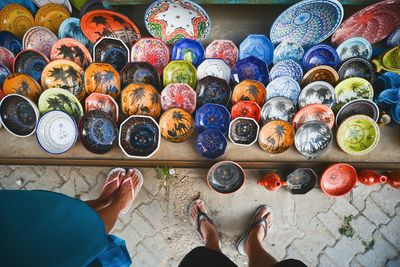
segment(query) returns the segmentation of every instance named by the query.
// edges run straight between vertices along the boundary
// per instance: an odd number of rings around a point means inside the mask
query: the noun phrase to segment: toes
[[[204,202],[203,201],[198,199],[196,202],[196,204],[199,210],[203,212],[203,213],[207,213],[208,210],[207,209]]]

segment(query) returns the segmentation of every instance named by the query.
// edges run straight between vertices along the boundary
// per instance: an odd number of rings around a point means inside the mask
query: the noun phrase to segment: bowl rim
[[[93,61],[94,61],[96,57],[96,48],[105,40],[112,40],[121,43],[126,50],[127,52],[127,63],[131,62],[131,51],[128,47],[121,39],[113,37],[108,37],[107,36],[100,38],[94,45],[92,51],[92,56],[91,54]],[[124,66],[125,67],[126,63]]]
[[[207,183],[208,185],[213,191],[223,195],[226,195],[234,193],[241,189],[245,183],[245,182],[247,179],[247,174],[242,166],[236,162],[228,160],[223,160],[218,162],[217,162],[209,168],[209,169],[206,176]],[[238,167],[242,171],[243,175],[243,180],[240,186],[235,190],[231,192],[222,192],[218,191],[212,187],[210,183],[208,178],[211,174],[214,169],[225,163],[233,164],[234,165]]]
[[[96,95],[100,95],[101,97],[105,97],[111,100],[111,101],[116,107],[116,123],[118,123],[119,115],[119,108],[118,104],[114,98],[110,95],[109,95],[102,93],[92,92],[94,93],[89,94],[85,99],[84,105],[85,103],[84,112],[86,113],[90,111],[88,109],[87,111],[86,102],[90,97],[94,97]],[[101,110],[99,109],[93,109],[96,110]],[[111,115],[111,114],[107,112],[107,113]]]
[[[304,87],[309,84],[311,83],[309,82],[307,82],[307,80],[315,71],[324,70],[328,71],[329,72],[334,76],[335,82],[335,86],[340,82],[338,72],[333,67],[326,65],[319,65],[309,70],[304,74],[302,79],[300,83],[300,85]],[[318,81],[316,80],[312,82]],[[321,81],[322,80],[318,80],[319,81]],[[333,86],[332,83],[331,85]]]
[[[347,103],[342,107],[340,109],[337,113],[335,117],[335,124],[338,128],[340,125],[338,125],[338,120],[339,116],[344,109],[346,107],[353,103],[358,102],[367,102],[373,106],[374,106],[375,110],[377,111],[376,115],[374,119],[377,123],[379,119],[379,108],[377,104],[373,101],[368,99],[360,98],[361,99],[356,99],[351,101]],[[360,115],[365,115],[363,114],[357,114]],[[345,120],[341,122],[343,123]]]
[[[236,145],[243,146],[247,147],[252,145],[259,140],[258,139],[258,138],[260,127],[256,120],[252,118],[248,117],[237,117],[231,121],[229,125],[228,132],[228,137],[231,142]],[[232,125],[236,120],[240,120],[238,119],[246,120],[250,120],[254,122],[257,127],[257,131],[255,139],[249,144],[241,144],[234,141],[233,140],[231,137],[231,131]]]
[[[332,115],[333,119],[333,120],[328,126],[332,129],[335,124],[335,115],[333,111],[329,106],[322,104],[310,104],[298,110],[293,118],[292,123],[293,128],[294,128],[296,132],[302,125],[299,126],[297,121],[300,117],[304,115],[304,113],[305,111],[307,115],[309,111],[315,108],[325,109],[324,110],[324,112],[328,112]],[[318,121],[323,122],[325,121],[315,120],[313,121]],[[311,121],[307,121],[306,123],[309,122]]]
[[[225,80],[228,84],[229,85],[231,77],[231,69],[229,65],[223,60],[219,58],[205,58],[199,65],[196,69],[196,74],[197,80],[200,80],[208,76],[211,76],[219,78]],[[217,65],[225,69],[220,70],[222,71],[223,77],[219,77],[212,75],[205,75],[205,73],[204,72],[209,65]],[[210,64],[210,62],[214,62],[217,64]]]
[[[332,164],[327,167],[322,174],[320,180],[320,187],[323,192],[327,195],[331,197],[338,197],[343,196],[351,192],[357,183],[358,178],[356,169],[351,165],[347,163],[334,163],[336,164]],[[329,170],[332,168],[339,166],[339,165],[348,167],[353,173],[355,178],[352,186],[351,189],[346,192],[345,193],[336,195],[328,193],[326,189],[323,185],[323,179],[328,170]]]

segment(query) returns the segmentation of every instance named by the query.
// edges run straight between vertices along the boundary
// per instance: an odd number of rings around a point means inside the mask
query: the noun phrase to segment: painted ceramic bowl
[[[288,60],[292,60],[299,64],[301,64],[302,59],[304,55],[304,50],[300,44],[292,42],[282,42],[275,48],[274,53],[273,63],[276,64],[281,61]]]
[[[10,71],[5,65],[1,64],[0,65],[0,88],[4,87],[3,86],[3,83],[6,77],[12,73]]]
[[[222,79],[212,76],[206,76],[198,81],[196,87],[197,102],[197,106],[200,107],[207,103],[212,103],[227,106],[231,97],[231,90],[226,80]]]
[[[230,68],[223,60],[219,59],[205,59],[199,66],[197,69],[197,79],[200,80],[208,76],[211,76],[223,79],[228,83],[230,82],[231,74],[231,70]]]
[[[31,0],[4,0],[0,2],[0,9],[2,9],[8,5],[12,2],[16,3],[17,4],[21,5],[27,8],[31,13],[35,13],[37,10],[37,8]]]
[[[367,60],[370,60],[372,56],[373,52],[371,44],[365,39],[361,37],[354,37],[349,39],[348,39],[338,46],[336,50],[342,63],[343,62],[351,58],[363,58]]]
[[[185,110],[191,114],[196,110],[196,93],[189,85],[180,83],[172,83],[165,87],[161,93],[161,108],[165,111],[171,108],[181,108]]]
[[[19,73],[23,73],[27,74],[33,78],[40,83],[42,72],[45,67],[49,62],[49,59],[45,55],[40,52],[33,50],[25,50],[16,55],[13,67],[14,72]]]
[[[263,84],[257,81],[251,80],[244,80],[235,86],[232,95],[232,103],[234,104],[240,101],[252,101],[256,102],[260,107],[264,104],[266,96],[266,90]]]
[[[186,38],[184,38],[177,42],[173,47],[171,59],[174,60],[185,60],[191,63],[196,67],[197,67],[203,62],[204,58],[205,51],[203,46],[199,41],[193,40]]]
[[[22,49],[22,43],[21,39],[14,34],[8,31],[0,31],[0,46],[6,48],[11,51],[14,55],[18,54]]]
[[[38,7],[41,7],[49,3],[53,3],[59,5],[63,5],[71,14],[72,12],[72,8],[71,3],[67,0],[33,0],[34,4]]]
[[[272,43],[265,35],[257,34],[249,34],[246,38],[240,45],[239,50],[239,57],[241,60],[252,56],[257,58],[265,62],[266,66],[270,65],[272,63],[274,54],[274,47]]]
[[[357,99],[348,103],[341,108],[337,114],[336,119],[336,125],[339,126],[341,125],[343,121],[352,116],[360,114],[361,115],[365,115],[371,118],[376,121],[378,121],[380,112],[378,107],[373,101],[364,99]]]
[[[296,108],[291,100],[285,97],[274,97],[270,99],[264,104],[264,105],[261,112],[261,119],[263,123],[264,124],[270,121],[279,120],[287,121],[288,122],[292,122],[292,120],[296,113]]]
[[[274,97],[282,96],[288,98],[293,102],[295,106],[297,106],[298,100],[299,95],[301,90],[299,85],[294,79],[284,76],[286,77],[282,77],[275,79],[269,83],[266,89],[268,93],[267,97],[267,101],[268,100]]]
[[[81,104],[77,98],[73,94],[66,90],[59,88],[52,88],[47,90],[46,90],[40,95],[38,103],[39,110],[41,115],[49,111],[54,110],[59,110],[63,111],[67,113],[74,118],[77,123],[83,115],[83,109]]]
[[[227,63],[230,68],[234,67],[238,59],[238,49],[234,43],[232,41],[228,40],[214,40],[206,47],[205,56],[207,58],[216,58],[221,59],[226,63]]]
[[[207,182],[212,189],[219,193],[225,194],[229,194],[235,192],[241,188],[247,176],[243,168],[238,164],[234,162],[230,161],[220,161],[212,166],[209,171],[207,175]]]
[[[182,109],[178,108],[172,108],[163,113],[160,119],[160,123],[161,135],[167,140],[174,143],[180,143],[185,141],[190,138],[194,131],[195,127],[195,123],[191,115],[186,111]]]
[[[131,50],[131,62],[147,62],[151,64],[157,71],[160,76],[162,75],[165,68],[168,64],[170,60],[170,54],[169,49],[165,43],[159,39],[153,38],[142,38],[136,42],[133,46]]]
[[[317,180],[317,176],[313,170],[308,168],[299,168],[289,174],[286,178],[286,188],[290,193],[295,194],[305,194],[314,188],[316,180]]]
[[[398,73],[400,73],[400,62],[399,58],[400,52],[400,46],[397,46],[387,51],[382,54],[377,58],[371,61],[374,63],[377,72],[381,72],[383,70],[390,71]]]
[[[37,123],[39,119],[39,112],[35,104],[28,98],[24,96],[15,94],[11,94],[4,97],[0,102],[0,121],[6,130],[15,136],[20,137],[26,137],[31,135],[35,132]]]
[[[307,71],[317,66],[324,65],[329,66],[335,69],[338,69],[340,62],[339,56],[334,48],[328,45],[323,44],[319,44],[319,45],[314,46],[307,51],[304,56],[302,61],[302,65],[305,71]]]
[[[249,146],[255,143],[258,139],[259,127],[258,122],[251,118],[239,117],[238,117],[231,121],[229,128],[228,136],[232,143],[236,144],[237,145]]]
[[[379,93],[379,94],[376,100],[376,103],[383,105],[389,105],[398,104],[396,103],[400,102],[400,90],[396,88],[392,88],[390,89],[386,89]]]
[[[290,123],[285,121],[279,120],[275,120],[267,123],[261,128],[258,139],[259,144],[262,149],[267,152],[275,154],[277,153],[281,153],[285,151],[291,147],[294,141],[295,132],[293,128]]]
[[[303,87],[313,82],[318,81],[324,81],[334,86],[339,82],[339,76],[336,70],[331,67],[327,66],[317,66],[308,71],[303,77],[301,84],[302,86]]]
[[[341,81],[348,78],[355,77],[363,78],[367,80],[372,84],[374,84],[376,76],[375,73],[374,69],[370,62],[364,59],[360,58],[352,58],[343,63],[340,68],[338,72]]]
[[[128,116],[135,115],[143,115],[150,116],[156,119],[160,116],[161,110],[161,99],[160,95],[156,89],[152,85],[148,84],[131,83],[126,87],[123,90],[121,94],[121,108],[124,113]]]
[[[52,32],[46,28],[37,26],[37,27],[30,28],[25,34],[22,41],[24,50],[31,49],[41,52],[49,58],[50,56],[51,50],[53,46],[57,41],[58,39],[56,35]]]
[[[292,60],[285,60],[279,62],[272,67],[270,74],[270,81],[282,77],[289,77],[295,80],[299,83],[300,83],[303,76],[303,71],[300,65],[294,61]]]
[[[86,37],[83,33],[80,26],[80,19],[73,17],[72,17],[63,21],[59,28],[58,34],[58,38],[61,39],[66,38],[70,38],[74,39],[78,41],[82,44],[86,46],[89,50],[92,46],[92,44]]]
[[[35,24],[34,19],[31,13],[28,9],[21,5],[17,4],[9,4],[1,9],[0,16],[0,29],[11,32],[17,36],[17,37],[22,38],[24,34],[28,31],[28,29],[32,28]]]
[[[196,128],[200,133],[208,129],[212,129],[221,131],[222,133],[226,133],[229,128],[230,118],[230,114],[226,107],[218,104],[214,104],[206,103],[196,111],[195,120],[195,124]]]
[[[51,154],[61,154],[66,152],[74,146],[79,136],[78,132],[78,128],[76,123],[74,119],[68,114],[62,111],[57,110],[53,110],[46,113],[41,117],[38,123],[36,134],[36,138],[41,148],[45,151]]]
[[[321,188],[325,194],[335,197],[342,196],[350,192],[356,184],[357,180],[357,173],[355,169],[351,165],[343,163],[338,163],[332,165],[325,170],[321,177],[321,181],[320,182]]]
[[[378,92],[380,92],[386,89],[395,88],[400,88],[400,74],[398,74],[394,72],[386,72],[378,76],[373,85],[375,90]]]
[[[195,148],[198,154],[203,157],[209,159],[216,159],[224,154],[227,146],[227,142],[225,137],[223,133],[217,130],[213,129],[208,129],[198,135],[195,144]]]
[[[88,96],[85,100],[85,112],[87,112],[95,110],[99,110],[107,113],[113,118],[115,122],[118,122],[119,112],[119,108],[117,102],[109,95],[98,93],[92,93],[92,94]]]
[[[291,6],[282,13],[274,22],[271,28],[270,35],[271,40],[274,44],[278,44],[284,41],[288,41],[299,44],[304,47],[308,47],[320,43],[329,37],[339,26],[343,18],[344,12],[343,8],[339,1],[327,0],[305,0],[297,3]]]
[[[390,117],[395,123],[400,124],[400,104],[398,103],[396,104],[391,106],[389,110],[388,109],[388,113]]]
[[[158,150],[160,146],[161,138],[160,129],[156,121],[150,116],[135,115],[128,118],[120,125],[119,136],[119,145],[124,154],[129,157],[134,158],[148,158],[155,154]]]
[[[84,6],[87,1],[88,0],[70,0],[70,2],[72,5],[73,6],[78,10],[81,10],[83,6]]]
[[[239,83],[245,80],[255,80],[260,82],[265,85],[268,83],[269,75],[268,68],[265,62],[253,56],[248,57],[238,61],[237,62],[232,70],[231,75],[232,79],[234,83]]]
[[[106,153],[112,149],[117,142],[118,138],[118,129],[115,120],[107,113],[103,111],[99,110],[93,110],[84,114],[79,123],[78,129],[79,131],[80,140],[84,147],[89,151],[96,154],[102,154]]]
[[[196,69],[190,62],[184,61],[171,61],[165,68],[163,74],[163,82],[164,86],[166,86],[171,83],[186,83],[193,88],[195,88],[196,84]]]
[[[232,106],[231,113],[231,118],[232,120],[238,117],[252,118],[253,119],[258,122],[260,121],[261,113],[261,109],[259,105],[255,102],[251,101],[240,101],[238,102]]]
[[[335,104],[335,94],[334,87],[328,83],[324,81],[316,81],[311,83],[304,87],[300,93],[298,102],[299,108],[303,108],[309,105],[316,104],[322,104],[331,107]]]
[[[331,128],[334,126],[335,122],[335,117],[333,112],[328,106],[321,104],[313,104],[305,107],[299,110],[296,114],[293,120],[293,126],[296,130],[304,124],[310,121],[318,121],[326,123]]]
[[[15,61],[15,57],[13,53],[9,50],[3,47],[0,47],[0,64],[2,64],[8,68],[8,69],[12,70],[14,59]]]
[[[173,44],[184,38],[187,38],[200,41],[208,35],[211,29],[211,24],[210,19],[206,11],[200,6],[194,2],[185,0],[176,1],[172,0],[157,0],[149,6],[145,14],[145,25],[150,34],[155,37],[160,39],[169,44]]]
[[[122,87],[125,87],[131,83],[143,83],[150,84],[156,88],[156,89],[160,90],[160,79],[158,74],[155,68],[150,64],[146,62],[130,62],[122,69],[121,74],[121,79]]]
[[[124,42],[119,39],[114,38],[110,37],[103,37],[94,45],[93,52],[93,58],[95,62],[99,62],[108,63],[112,65],[119,73],[123,68],[130,60],[130,53],[129,49]]]
[[[352,155],[363,155],[369,153],[374,150],[378,143],[380,138],[380,131],[378,126],[375,120],[365,115],[355,115],[346,119],[339,127],[337,134],[337,141],[340,148],[346,153]]]
[[[323,122],[319,121],[309,121],[298,128],[296,132],[295,139],[295,144],[296,148],[300,154],[310,158],[314,158],[318,157],[324,153],[328,150],[332,142],[333,138],[333,134],[331,129],[329,125]]]
[[[25,96],[31,100],[36,103],[38,99],[40,94],[42,93],[42,89],[38,83],[35,79],[28,75],[23,73],[13,73],[6,77],[3,83],[3,91],[5,95],[13,94],[17,94]]]
[[[64,6],[52,3],[48,3],[48,4],[43,5],[37,12],[35,16],[35,25],[44,27],[48,29],[54,33],[54,34],[58,34],[58,32],[59,28],[63,21],[69,18],[70,17],[70,13]]]
[[[362,78],[355,77],[349,78],[341,82],[335,87],[336,103],[335,108],[337,111],[343,106],[347,103],[353,100],[362,98],[372,100],[374,92],[372,85],[366,80]]]
[[[388,47],[392,47],[400,45],[400,27],[398,27],[388,36],[386,40],[386,44]]]
[[[83,44],[76,40],[71,38],[64,38],[59,40],[53,45],[50,53],[50,57],[51,61],[63,59],[72,61],[80,66],[85,70],[92,62],[92,58],[89,51]]]
[[[101,93],[106,94],[112,96],[114,99],[118,98],[121,92],[121,88],[120,75],[111,64],[105,63],[92,63],[86,70],[84,74],[84,78],[85,90],[87,94],[96,93]]]

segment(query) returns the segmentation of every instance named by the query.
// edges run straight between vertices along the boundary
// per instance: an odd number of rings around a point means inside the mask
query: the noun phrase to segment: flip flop
[[[123,173],[124,176],[126,173],[125,169],[121,168],[114,168],[108,173],[107,178],[103,187],[101,191],[101,194],[103,194],[105,187],[106,187],[110,184],[115,182],[116,180],[117,182],[117,189],[119,188],[120,184],[119,176],[116,177],[112,179],[111,178],[116,172],[120,172]]]
[[[135,168],[131,168],[130,170],[133,170],[133,174],[134,172],[137,176],[139,181],[135,192],[135,189],[134,184],[132,179],[131,177],[124,180],[121,186],[122,187],[124,183],[128,182],[129,181],[130,183],[132,198],[128,205],[123,209],[121,210],[121,214],[123,215],[127,213],[131,207],[133,202],[137,195],[140,191],[142,187],[143,183],[143,175],[139,170]],[[128,171],[129,173],[129,170]]]
[[[240,238],[236,245],[236,247],[239,253],[244,256],[246,255],[244,248],[245,243],[247,240],[249,233],[254,227],[258,225],[262,225],[264,229],[264,236],[263,241],[267,236],[267,232],[272,229],[268,229],[268,225],[267,218],[266,216],[260,219],[256,219],[258,214],[259,214],[264,207],[267,211],[267,215],[269,212],[271,217],[272,215],[272,209],[265,205],[260,205],[254,213],[250,222],[246,230]]]

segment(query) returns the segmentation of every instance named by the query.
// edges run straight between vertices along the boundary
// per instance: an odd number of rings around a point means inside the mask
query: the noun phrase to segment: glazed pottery
[[[388,47],[392,47],[400,45],[400,27],[398,27],[388,36],[386,40],[386,44]]]
[[[172,108],[163,113],[160,119],[160,123],[161,135],[168,141],[176,143],[180,143],[186,141],[193,134],[195,127],[195,123],[191,115],[186,111],[182,109],[178,108]]]
[[[181,108],[185,110],[191,114],[196,110],[196,93],[189,85],[180,83],[172,83],[165,87],[161,93],[161,108],[165,111],[171,108]]]
[[[60,110],[67,113],[74,118],[77,123],[83,115],[83,109],[81,104],[77,98],[73,94],[68,91],[61,88],[52,88],[47,90],[46,90],[40,95],[38,103],[39,110],[41,115],[49,111],[54,110]]]
[[[6,48],[11,51],[14,55],[18,54],[22,49],[22,43],[21,39],[14,34],[8,31],[0,31],[0,46]]]
[[[344,105],[349,102],[353,100],[362,98],[372,100],[374,93],[373,88],[369,82],[363,78],[353,77],[354,78],[349,78],[341,82],[335,87],[336,103],[335,108],[337,111]]]
[[[370,82],[372,84],[374,84],[375,80],[375,72],[373,67],[370,62],[362,58],[351,58],[342,64],[338,72],[341,81],[348,78],[355,77],[363,78]]]
[[[197,101],[197,106],[200,107],[207,103],[212,103],[227,106],[229,102],[231,95],[231,90],[226,80],[222,79],[212,76],[207,76],[197,81],[196,89]]]
[[[265,62],[266,66],[270,65],[272,63],[274,55],[274,47],[272,43],[265,35],[257,34],[249,34],[242,42],[239,47],[239,57],[241,60],[252,56],[257,58]]]
[[[69,18],[70,17],[70,13],[64,6],[56,4],[50,3],[42,6],[37,12],[35,16],[35,25],[37,26],[41,26],[46,28],[53,32],[54,34],[58,34],[58,32],[59,28],[63,21]]]
[[[281,178],[277,173],[273,172],[269,172],[265,174],[261,180],[257,182],[257,184],[262,186],[268,190],[270,191],[274,191],[278,189],[282,186],[286,185],[286,182],[281,179]]]
[[[238,117],[231,121],[229,127],[228,136],[232,143],[238,145],[249,146],[253,144],[257,141],[258,137],[259,127],[258,122],[251,118],[242,117]]]
[[[333,35],[331,40],[333,44],[338,45],[352,37],[362,37],[368,40],[372,44],[376,43],[382,40],[397,27],[400,26],[400,19],[398,15],[400,12],[400,0],[385,0],[369,6],[359,11],[348,18],[343,22]]]
[[[306,85],[300,93],[298,102],[299,108],[303,108],[309,105],[316,104],[322,104],[331,107],[335,104],[335,92],[333,86],[326,82],[322,81],[316,81]]]
[[[387,51],[372,61],[374,64],[377,72],[381,72],[383,70],[395,72],[400,74],[400,46],[397,46]]]
[[[162,41],[158,39],[154,38],[142,38],[136,42],[133,46],[131,50],[131,62],[147,62],[151,64],[157,71],[160,76],[163,74],[164,69],[167,65],[170,59],[170,54],[169,49],[166,44]]]
[[[13,94],[17,94],[25,96],[31,100],[36,103],[38,99],[40,94],[42,93],[42,89],[38,82],[30,76],[24,73],[13,73],[6,77],[3,83],[3,90],[5,95]]]
[[[260,82],[266,85],[268,82],[269,74],[267,65],[261,60],[253,56],[248,57],[238,61],[237,62],[232,70],[231,75],[233,82],[238,83],[244,80],[255,80]]]
[[[77,125],[74,119],[68,114],[62,111],[57,110],[53,110],[44,114],[40,119],[38,123],[36,134],[36,138],[41,148],[47,152],[51,154],[61,154],[66,152],[75,145],[78,138],[78,130]]]
[[[119,136],[119,145],[124,154],[129,157],[134,158],[149,158],[157,152],[160,146],[161,138],[160,129],[156,121],[150,116],[135,115],[128,118],[120,125]]]
[[[150,116],[156,119],[160,116],[161,110],[161,104],[160,95],[156,89],[152,85],[148,84],[131,83],[126,87],[122,90],[121,97],[121,108],[124,113],[128,116],[135,115],[143,115]]]
[[[357,173],[355,169],[351,165],[343,163],[338,163],[332,165],[325,170],[321,177],[320,186],[324,193],[330,196],[336,197],[345,195],[351,191],[355,185],[357,181]]]
[[[389,113],[390,117],[395,123],[400,124],[400,104],[398,103],[396,104],[391,106],[390,111],[389,109]]]
[[[369,117],[365,115],[355,115],[346,119],[339,127],[337,134],[337,141],[340,148],[347,154],[360,156],[369,153],[374,150],[378,143],[380,138],[380,132],[379,128],[377,124],[374,120]]]
[[[230,114],[226,107],[218,104],[214,104],[206,103],[196,111],[195,120],[195,124],[196,128],[200,133],[208,129],[212,129],[221,131],[222,133],[226,133],[229,128],[230,118]]]
[[[13,67],[14,72],[19,73],[23,73],[27,74],[33,78],[40,83],[42,72],[45,67],[49,62],[49,59],[45,55],[40,52],[33,50],[24,50],[18,54],[15,58],[14,62]]]
[[[220,131],[213,129],[209,129],[200,133],[197,138],[195,144],[195,148],[198,154],[203,157],[209,159],[216,159],[224,154],[227,146],[227,142],[224,134]]]
[[[0,121],[6,130],[15,136],[20,137],[26,137],[31,135],[35,132],[36,128],[37,121],[39,120],[39,112],[34,102],[33,102],[28,98],[24,96],[15,94],[11,94],[4,97],[0,102]]]
[[[258,141],[261,148],[266,152],[275,154],[277,153],[281,153],[285,151],[291,147],[294,141],[295,132],[291,124],[285,121],[279,120],[275,120],[269,122],[262,127],[259,134]]]
[[[257,81],[251,80],[244,80],[235,86],[232,95],[232,104],[234,104],[240,101],[252,101],[256,102],[260,107],[264,104],[266,96],[266,90],[263,84]]]
[[[71,38],[64,38],[59,40],[51,47],[50,57],[51,61],[58,60],[62,59],[69,60],[77,64],[85,70],[92,62],[92,58],[90,53],[86,47],[83,44],[76,40]]]
[[[15,61],[15,57],[13,53],[9,50],[3,47],[0,47],[0,64],[2,64],[8,68],[10,70],[12,70],[14,59]]]
[[[293,102],[295,106],[297,106],[298,100],[299,95],[301,90],[299,85],[294,79],[284,76],[286,77],[282,77],[275,79],[269,83],[266,89],[267,93],[268,92],[267,96],[267,100],[268,100],[274,97],[282,96],[288,98]]]
[[[103,111],[99,110],[93,110],[84,114],[79,123],[78,129],[79,131],[80,140],[84,147],[89,151],[96,154],[102,154],[106,153],[112,149],[117,142],[118,136],[118,131],[116,123],[114,119],[107,113]]]
[[[120,76],[113,66],[107,63],[93,63],[85,70],[84,76],[85,90],[87,94],[96,93],[101,93],[109,95],[116,99],[119,97],[121,90],[121,85]]]
[[[379,93],[378,98],[377,96],[376,103],[378,104],[385,105],[389,105],[398,104],[396,103],[400,102],[400,87],[399,89],[395,88],[390,88],[392,89],[386,89]]]
[[[121,74],[121,79],[122,87],[126,87],[129,83],[145,83],[153,85],[156,89],[160,90],[160,79],[158,74],[155,68],[150,64],[146,62],[130,62],[122,69]]]
[[[317,66],[323,65],[333,67],[331,68],[338,69],[340,62],[339,56],[334,48],[328,45],[324,44],[320,44],[315,46],[314,46],[307,51],[304,56],[302,60],[302,65],[305,71],[307,71]]]
[[[271,70],[270,75],[270,81],[271,81],[280,77],[289,77],[295,80],[299,83],[300,83],[303,76],[303,71],[300,65],[294,61],[292,60],[283,60],[274,65]]]
[[[220,161],[212,166],[208,172],[207,177],[207,182],[212,189],[219,193],[226,194],[232,193],[240,189],[244,183],[246,178],[246,174],[243,168],[238,164],[234,162],[230,161]]]
[[[216,58],[221,59],[227,63],[230,68],[234,67],[238,59],[238,49],[234,43],[232,41],[228,40],[214,40],[206,47],[205,56],[207,58]]]
[[[361,37],[355,37],[348,39],[338,46],[336,50],[342,63],[348,59],[356,57],[357,58],[363,58],[367,60],[370,60],[373,52],[371,44],[365,39]]]
[[[88,112],[94,110],[99,110],[103,111],[107,113],[113,118],[115,122],[118,122],[119,112],[119,107],[116,101],[109,95],[98,93],[92,93],[92,94],[88,96],[85,100],[85,112]]]
[[[331,0],[305,0],[291,6],[280,15],[274,22],[271,28],[270,35],[271,40],[274,44],[278,44],[284,41],[288,41],[302,45],[300,46],[308,47],[320,43],[329,37],[337,28],[340,24],[343,18],[344,12],[343,8],[339,1]]]
[[[205,59],[199,66],[197,69],[197,79],[199,80],[205,77],[210,76],[211,76],[219,78],[226,80],[227,83],[229,83],[231,76],[231,71],[230,67],[222,60],[220,59]]]
[[[177,42],[173,47],[171,59],[174,60],[185,60],[191,63],[196,67],[197,67],[203,62],[204,58],[205,51],[203,45],[198,41],[185,38]]]
[[[259,105],[255,102],[251,101],[240,101],[238,102],[232,106],[231,113],[231,118],[232,120],[238,117],[252,118],[253,119],[258,122],[260,121],[261,113],[261,109]]]
[[[295,106],[291,100],[285,97],[274,97],[270,99],[264,104],[264,105],[261,112],[261,119],[263,123],[264,124],[270,121],[277,120],[281,120],[289,122],[292,122],[293,117],[295,116],[296,110]]]
[[[282,42],[275,48],[273,58],[273,63],[276,64],[281,61],[288,60],[292,60],[299,64],[301,64],[302,59],[304,55],[304,50],[300,44],[292,42]]]
[[[155,37],[160,39],[169,44],[173,44],[184,38],[187,38],[200,41],[204,39],[209,33],[211,29],[211,24],[210,19],[206,11],[200,6],[194,2],[185,0],[157,0],[150,5],[147,10],[144,17],[146,27],[150,34]]]
[[[5,65],[1,64],[0,65],[0,90],[3,86],[3,83],[6,77],[12,73],[10,71]]]
[[[305,123],[296,131],[295,140],[295,146],[299,153],[307,157],[312,158],[316,158],[326,152],[331,144],[333,139],[333,134],[329,125],[323,122],[319,121],[310,121]]]
[[[393,187],[393,188],[400,189],[400,172],[398,171],[388,171],[390,172],[385,172],[385,176],[387,176],[387,183]]]
[[[129,49],[124,42],[119,39],[114,38],[110,37],[103,37],[94,45],[93,52],[93,60],[96,62],[108,63],[112,65],[119,73],[123,68],[130,60],[130,53]]]
[[[0,29],[11,32],[17,36],[17,37],[22,38],[27,31],[34,26],[35,22],[33,17],[29,10],[23,6],[18,4],[9,4],[0,10]]]
[[[82,31],[88,40],[89,39],[93,44],[103,37],[112,37],[120,39],[127,44],[128,47],[131,47],[133,43],[140,39],[141,35],[139,30],[135,24],[127,17],[119,13],[109,10],[93,10],[83,15],[80,23]]]
[[[336,70],[331,67],[327,66],[323,65],[325,66],[319,66],[315,67],[310,70],[304,75],[301,83],[302,87],[303,87],[313,82],[318,81],[323,81],[327,82],[333,86],[337,86],[336,85],[339,81],[339,76]]]
[[[42,53],[47,57],[49,58],[50,56],[51,50],[53,46],[57,41],[58,39],[56,35],[52,32],[46,28],[42,27],[33,27],[28,30],[23,37],[23,42],[22,40],[24,50],[31,49],[38,51]]]
[[[23,6],[27,8],[30,12],[34,14],[36,12],[37,8],[31,0],[1,0],[0,3],[0,10],[7,6],[7,5],[14,4],[18,4]]]
[[[380,112],[378,107],[373,101],[364,99],[357,99],[348,103],[341,108],[337,114],[336,119],[336,125],[339,126],[341,125],[343,121],[352,116],[357,115],[359,114],[368,116],[372,118],[373,120],[378,121]]]
[[[387,181],[387,177],[377,172],[372,170],[371,170],[366,169],[362,170],[357,173],[358,177],[358,181],[359,181],[363,184],[369,186],[379,183],[386,183]]]
[[[305,194],[314,188],[316,180],[317,180],[317,176],[313,170],[308,168],[300,168],[298,169],[297,169],[292,172],[287,176],[285,184],[286,188],[290,193],[295,194]]]
[[[305,107],[299,110],[296,114],[293,120],[293,126],[296,130],[304,124],[310,121],[316,121],[325,122],[331,128],[332,128],[335,122],[335,117],[333,112],[328,106],[320,104],[313,104]]]
[[[58,38],[61,39],[66,38],[70,38],[74,39],[78,41],[89,49],[92,45],[91,43],[86,37],[83,33],[80,27],[80,21],[78,18],[72,17],[63,21],[59,28],[58,34]]]
[[[70,0],[32,0],[36,6],[41,7],[49,3],[53,3],[59,5],[63,5],[71,14],[72,12],[72,7],[70,2],[68,1]]]
[[[88,0],[69,0],[72,5],[78,10],[81,10],[83,6],[84,6],[87,1]]]
[[[395,88],[400,88],[400,74],[393,72],[385,72],[377,77],[374,84],[373,84],[375,91],[380,92],[386,89]]]
[[[163,74],[163,83],[165,87],[169,84],[172,83],[186,83],[193,88],[195,88],[196,84],[196,69],[190,62],[184,61],[180,60],[182,61],[171,61],[165,68]]]

